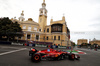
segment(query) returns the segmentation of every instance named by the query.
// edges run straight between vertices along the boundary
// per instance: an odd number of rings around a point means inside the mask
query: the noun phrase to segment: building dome
[[[46,4],[44,3],[42,3],[42,6],[46,6]]]
[[[96,41],[96,38],[94,38],[93,41]]]
[[[28,21],[33,21],[33,19],[32,18],[28,18]]]

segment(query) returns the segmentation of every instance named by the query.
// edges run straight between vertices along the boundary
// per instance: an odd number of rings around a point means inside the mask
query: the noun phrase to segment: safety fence
[[[42,42],[38,43],[40,42],[32,42],[32,43],[27,41],[26,43],[26,41],[16,42],[4,41],[0,41],[0,44],[5,45],[15,45],[26,46],[39,47],[43,47],[54,48],[58,48],[71,49],[71,47],[63,46],[52,45],[52,43],[48,42],[44,43]],[[43,43],[43,44],[42,45],[42,43]]]
[[[55,48],[60,48],[67,49],[71,49],[71,47],[63,46],[51,45],[38,44],[26,44],[25,42],[24,46],[29,46],[38,47],[42,47]]]
[[[11,45],[11,42],[4,41],[0,41],[0,44],[7,45]]]
[[[27,46],[38,47],[42,47],[55,48],[60,48],[67,49],[71,49],[71,47],[64,46],[60,46],[49,44],[40,44],[28,43],[23,43],[25,44],[21,43],[12,42],[11,45],[18,45]]]

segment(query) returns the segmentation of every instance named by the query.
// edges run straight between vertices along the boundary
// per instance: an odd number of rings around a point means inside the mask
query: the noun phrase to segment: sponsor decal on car
[[[72,50],[67,50],[68,53],[73,52],[71,53],[78,54],[87,54],[85,52],[77,50],[74,50],[70,51]]]

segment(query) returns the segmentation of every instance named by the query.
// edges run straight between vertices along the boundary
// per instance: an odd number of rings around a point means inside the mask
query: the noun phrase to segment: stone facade
[[[39,14],[39,18],[38,22],[33,21],[32,17],[31,19],[30,17],[29,19],[25,21],[24,15],[24,11],[22,11],[21,16],[20,15],[19,20],[15,19],[10,19],[14,22],[15,21],[17,21],[20,25],[24,34],[24,36],[19,39],[21,40],[36,41],[41,42],[52,42],[52,44],[54,44],[64,46],[71,46],[70,37],[70,31],[67,26],[65,19],[65,16],[62,17],[62,20],[57,21],[53,21],[53,19],[51,19],[50,24],[51,25],[47,25],[47,12],[48,12],[46,8],[46,5],[45,0],[43,0],[42,7],[41,9],[40,7]]]
[[[100,40],[93,40],[88,42],[92,45],[97,44],[99,47],[100,45]]]
[[[78,39],[77,41],[77,45],[81,45],[83,43],[88,43],[88,40],[86,39]]]

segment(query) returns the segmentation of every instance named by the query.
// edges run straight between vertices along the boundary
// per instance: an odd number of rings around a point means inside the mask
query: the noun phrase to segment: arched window
[[[39,40],[39,35],[36,35],[36,40]]]
[[[49,32],[49,28],[47,28],[47,32]]]
[[[54,36],[54,40],[56,40],[56,36]]]
[[[48,41],[48,36],[47,39]]]
[[[30,35],[27,35],[27,39],[30,39]]]
[[[60,36],[58,36],[58,40],[60,40]]]

